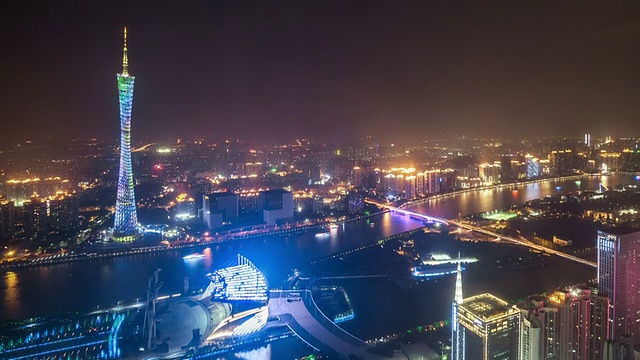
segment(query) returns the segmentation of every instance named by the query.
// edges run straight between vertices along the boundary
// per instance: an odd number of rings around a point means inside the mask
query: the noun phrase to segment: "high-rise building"
[[[534,157],[530,155],[526,155],[526,176],[528,179],[533,178],[540,176],[540,170],[539,159],[535,158]]]
[[[451,325],[452,331],[451,358],[454,360],[465,360],[465,330],[460,324],[458,317],[458,307],[463,303],[462,278],[461,264],[458,262],[456,277],[456,281],[454,299],[452,306],[452,314]]]
[[[47,201],[47,208],[48,218],[47,225],[48,231],[56,231],[54,232],[68,231],[78,224],[79,209],[77,195],[60,193],[53,197],[50,197]]]
[[[15,218],[15,209],[13,201],[9,201],[3,197],[0,196],[0,239],[8,238],[14,234]]]
[[[458,313],[458,324],[466,329],[465,344],[465,354],[469,359],[480,360],[517,360],[519,356],[519,329],[520,311],[506,302],[490,294],[487,293],[464,299],[461,304],[454,304]]]
[[[48,225],[47,212],[47,205],[46,201],[34,195],[31,199],[23,202],[23,210],[25,222],[25,229],[28,236],[32,238],[38,238],[44,236],[47,232]]]
[[[127,32],[125,26],[124,31],[123,62],[123,68],[122,73],[117,75],[118,82],[120,113],[121,136],[120,143],[120,159],[119,170],[113,238],[115,241],[126,242],[130,242],[136,239],[138,225],[134,190],[133,175],[131,157],[131,117],[134,85],[135,77],[129,75],[128,68],[127,41]]]
[[[598,294],[604,296],[608,296],[610,300],[609,314],[609,340],[618,341],[623,334],[630,334],[636,344],[640,344],[640,230],[624,228],[615,228],[607,231],[599,231],[597,238],[598,260]]]
[[[226,223],[236,220],[239,216],[239,199],[238,195],[228,192],[221,193],[203,194],[203,207],[202,211],[203,221],[209,229],[214,229],[222,227]]]
[[[626,334],[622,334],[617,342],[610,341],[606,343],[605,351],[602,360],[631,360],[640,359],[640,352],[634,350],[634,346],[633,339],[630,335]]]
[[[558,353],[560,359],[576,360],[602,359],[608,327],[607,321],[609,302],[608,297],[593,295],[589,289],[570,289],[565,295],[565,302],[559,306],[559,314],[557,328]]]
[[[571,149],[563,149],[561,150],[555,150],[551,152],[550,157],[550,163],[553,172],[557,175],[567,175],[573,173],[573,153]]]
[[[486,185],[494,184],[500,181],[500,176],[501,170],[500,162],[497,162],[493,164],[486,163],[478,165],[479,171],[479,176],[482,180],[482,182]]]
[[[530,314],[524,313],[520,321],[519,339],[520,351],[519,360],[540,360],[544,359],[541,355],[541,325],[538,318]]]
[[[28,201],[32,196],[40,194],[40,186],[41,178],[29,178],[27,179],[11,179],[6,181],[6,197],[9,201],[13,201],[16,206],[22,206],[23,202]]]
[[[520,360],[542,359],[575,360],[602,360],[608,327],[607,319],[609,298],[597,295],[590,287],[578,286],[556,291],[549,296],[535,295],[517,305],[521,310],[520,339]]]
[[[263,215],[263,221],[270,225],[274,225],[280,222],[291,220],[293,220],[294,213],[293,206],[293,195],[291,192],[280,189],[270,190],[260,192],[258,198],[258,207]]]

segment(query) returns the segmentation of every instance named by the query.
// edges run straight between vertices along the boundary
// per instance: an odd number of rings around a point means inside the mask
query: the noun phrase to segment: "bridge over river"
[[[563,252],[542,246],[534,243],[522,237],[518,238],[504,235],[476,226],[470,223],[458,220],[450,220],[432,216],[405,209],[373,200],[367,199],[366,202],[373,204],[379,207],[388,209],[393,212],[405,215],[415,219],[455,226],[467,230],[480,233],[491,236],[502,242],[528,247],[538,251],[561,257],[571,261],[592,267],[597,268],[597,263]]]

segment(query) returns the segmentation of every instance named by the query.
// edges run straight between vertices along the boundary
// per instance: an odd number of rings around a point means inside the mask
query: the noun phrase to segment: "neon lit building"
[[[598,295],[610,297],[610,304],[608,316],[609,320],[609,340],[618,341],[622,335],[628,334],[632,336],[634,343],[640,344],[640,230],[627,228],[616,228],[606,231],[599,231],[597,238],[598,260]]]
[[[205,294],[211,294],[213,301],[249,301],[262,302],[266,303],[268,300],[268,286],[266,278],[258,268],[245,257],[238,255],[237,261],[237,265],[217,270],[207,275],[211,282],[209,286],[205,291]]]
[[[127,41],[127,32],[125,26],[124,31],[123,62],[123,68],[122,73],[117,75],[119,96],[121,133],[119,174],[118,183],[116,205],[113,240],[123,242],[130,242],[136,239],[138,225],[133,180],[133,176],[131,158],[131,117],[134,83],[135,77],[129,75],[128,70]]]

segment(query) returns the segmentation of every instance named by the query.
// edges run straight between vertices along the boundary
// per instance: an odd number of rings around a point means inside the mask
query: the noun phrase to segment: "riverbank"
[[[120,246],[116,248],[112,247],[106,247],[102,249],[95,247],[91,251],[79,253],[69,252],[22,261],[18,260],[0,263],[0,271],[4,271],[27,267],[61,264],[69,262],[131,256],[136,255],[159,252],[189,249],[200,250],[212,245],[217,245],[223,243],[227,243],[231,244],[244,240],[267,236],[284,236],[292,233],[308,231],[315,229],[320,229],[332,224],[341,226],[352,222],[366,219],[378,216],[388,212],[390,210],[382,210],[377,212],[358,216],[335,222],[327,222],[281,228],[276,227],[265,231],[246,234],[231,233],[214,237],[210,240],[200,240],[193,242],[162,245],[137,246],[136,242],[132,243],[124,243]]]

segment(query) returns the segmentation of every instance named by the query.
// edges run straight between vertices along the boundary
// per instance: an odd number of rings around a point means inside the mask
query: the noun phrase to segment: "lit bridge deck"
[[[318,308],[308,290],[292,290],[288,291],[272,290],[269,296],[269,315],[278,317],[303,341],[316,350],[335,353],[344,358],[348,358],[353,355],[359,358],[368,360],[383,359],[370,352],[371,346],[347,332],[333,323],[330,319],[326,318]]]
[[[533,243],[524,238],[518,238],[502,235],[480,227],[460,221],[450,220],[431,216],[382,203],[368,199],[365,202],[384,208],[388,209],[393,212],[399,213],[417,219],[444,224],[445,225],[452,225],[467,230],[491,236],[507,243],[528,247],[545,253],[554,255],[585,265],[592,267],[597,268],[597,263],[569,254],[542,246]]]

